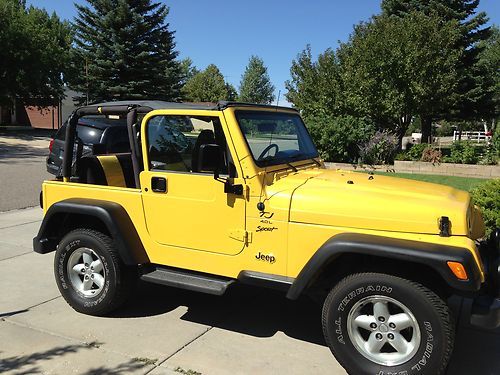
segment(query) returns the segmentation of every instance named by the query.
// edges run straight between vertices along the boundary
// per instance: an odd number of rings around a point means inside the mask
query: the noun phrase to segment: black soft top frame
[[[62,167],[62,174],[64,182],[69,182],[72,174],[72,164],[76,131],[78,120],[82,117],[92,115],[112,115],[127,116],[127,127],[132,157],[132,162],[136,187],[140,187],[139,177],[140,169],[138,156],[139,150],[133,128],[137,121],[137,115],[150,112],[153,108],[146,106],[141,106],[137,104],[119,105],[88,106],[79,108],[73,112],[68,122],[65,135],[65,144]]]
[[[75,134],[78,121],[81,117],[92,115],[116,115],[127,116],[127,127],[132,156],[132,162],[136,187],[140,186],[139,178],[140,168],[139,163],[140,145],[137,144],[137,138],[134,132],[134,125],[137,123],[137,114],[145,114],[155,109],[163,108],[168,109],[188,109],[211,110],[223,110],[229,107],[254,107],[281,110],[296,110],[292,108],[250,103],[219,101],[217,104],[202,103],[198,104],[192,103],[172,103],[156,101],[133,101],[129,103],[122,101],[115,104],[111,103],[96,104],[78,108],[70,117],[66,130],[65,144],[62,168],[62,174],[64,182],[69,182],[72,174],[72,164],[75,139]]]

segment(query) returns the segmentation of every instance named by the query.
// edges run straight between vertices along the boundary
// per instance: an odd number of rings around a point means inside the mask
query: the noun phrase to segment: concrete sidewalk
[[[38,230],[41,214],[41,209],[34,208],[0,213],[0,373],[95,374],[227,374],[330,374],[345,374],[325,345],[321,332],[320,309],[306,301],[290,302],[281,294],[266,290],[236,286],[223,297],[212,296],[141,283],[130,302],[111,317],[101,318],[87,316],[74,312],[61,297],[55,283],[52,270],[53,254],[39,255],[32,252],[31,240]],[[474,330],[467,325],[463,313],[449,374],[498,374],[499,367],[500,332],[488,333]]]

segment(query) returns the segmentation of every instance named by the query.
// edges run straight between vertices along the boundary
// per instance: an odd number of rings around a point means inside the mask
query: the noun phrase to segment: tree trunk
[[[421,130],[422,136],[421,143],[432,143],[432,138],[431,140],[432,132],[432,118],[428,116],[422,115],[420,116],[421,122]]]

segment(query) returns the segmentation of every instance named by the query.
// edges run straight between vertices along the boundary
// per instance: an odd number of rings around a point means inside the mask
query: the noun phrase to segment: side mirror
[[[198,162],[198,170],[201,172],[213,172],[215,178],[219,178],[219,173],[222,168],[224,160],[222,150],[220,146],[216,144],[205,144],[200,147]]]

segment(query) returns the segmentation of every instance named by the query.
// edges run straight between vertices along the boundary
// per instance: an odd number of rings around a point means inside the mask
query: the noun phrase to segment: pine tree
[[[129,99],[152,99],[174,101],[179,100],[182,77],[181,64],[176,60],[178,53],[175,49],[174,32],[170,31],[166,20],[169,10],[167,6],[150,0],[87,0],[88,6],[75,4],[78,12],[74,25],[76,32],[76,61],[81,71],[71,86],[78,91],[88,94],[89,102]]]
[[[271,103],[274,99],[274,87],[271,82],[267,69],[262,59],[256,56],[251,56],[251,57],[240,82],[240,91],[239,100],[245,102],[267,104]]]
[[[493,83],[488,71],[478,64],[480,54],[482,49],[481,42],[487,40],[490,34],[490,28],[485,26],[488,20],[486,13],[482,12],[477,13],[477,8],[480,0],[382,0],[382,9],[384,14],[402,17],[414,11],[422,12],[428,15],[434,14],[446,21],[454,20],[459,22],[460,39],[455,47],[463,52],[462,57],[456,68],[459,73],[460,80],[457,85],[457,89],[453,96],[455,103],[445,113],[435,113],[430,116],[422,116],[422,140],[429,138],[432,120],[441,117],[453,119],[467,120],[476,119],[491,115],[494,111],[495,106],[493,98],[494,96]]]

